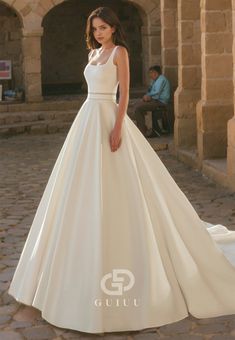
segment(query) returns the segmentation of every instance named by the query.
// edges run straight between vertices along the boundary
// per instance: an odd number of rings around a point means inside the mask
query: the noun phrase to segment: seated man
[[[150,86],[147,92],[143,97],[143,98],[137,101],[134,106],[133,113],[134,116],[132,118],[136,119],[137,125],[140,130],[146,137],[150,137],[159,136],[162,132],[157,120],[158,117],[154,117],[153,122],[153,130],[151,135],[149,136],[146,135],[147,129],[145,122],[145,115],[147,111],[153,111],[160,106],[165,106],[169,103],[170,99],[170,84],[168,80],[161,72],[161,67],[158,65],[154,65],[149,68],[149,75],[152,81]]]

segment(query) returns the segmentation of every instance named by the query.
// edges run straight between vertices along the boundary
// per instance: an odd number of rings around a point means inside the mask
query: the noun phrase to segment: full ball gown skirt
[[[126,114],[123,122],[121,147],[115,152],[110,151],[109,136],[115,122],[118,106],[115,100],[115,94],[118,86],[117,69],[113,62],[115,47],[106,63],[102,65],[87,64],[84,73],[88,86],[88,96],[78,112],[69,131],[55,163],[39,204],[8,291],[18,302],[38,308],[42,313],[42,317],[50,323],[59,327],[91,333],[136,330],[164,325],[183,319],[190,314],[197,318],[205,318],[231,314],[235,314],[235,232],[221,225],[213,225],[201,220],[187,198],[177,185],[160,159],[138,128]]]

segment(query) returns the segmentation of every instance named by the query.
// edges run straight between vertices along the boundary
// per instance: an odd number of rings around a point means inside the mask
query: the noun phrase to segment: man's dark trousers
[[[141,132],[145,135],[147,130],[145,123],[145,115],[147,111],[151,111],[152,113],[152,118],[153,126],[152,128],[160,132],[162,130],[161,129],[158,123],[158,119],[162,117],[161,112],[157,111],[153,113],[153,111],[160,107],[164,107],[167,105],[163,103],[156,99],[152,99],[149,101],[143,101],[143,99],[139,99],[135,104],[133,108],[133,111],[130,117],[136,119],[138,128],[139,128]]]

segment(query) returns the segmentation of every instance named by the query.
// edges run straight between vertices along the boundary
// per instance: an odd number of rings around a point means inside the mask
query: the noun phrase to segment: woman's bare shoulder
[[[88,54],[88,60],[90,60],[92,56],[93,56],[96,51],[96,49],[91,49]]]
[[[116,45],[117,48],[116,49],[117,52],[121,54],[123,54],[127,53],[127,51],[126,47],[125,47],[121,45]]]
[[[114,57],[114,64],[117,64],[118,59],[126,58],[128,57],[128,53],[126,48],[125,47],[121,45],[117,45],[117,46]]]

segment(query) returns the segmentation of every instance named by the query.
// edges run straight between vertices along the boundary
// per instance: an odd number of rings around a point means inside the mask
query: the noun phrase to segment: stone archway
[[[19,19],[21,24],[21,38],[22,60],[23,85],[25,92],[25,97],[26,101],[42,101],[41,90],[41,50],[40,41],[42,33],[41,22],[42,18],[41,13],[43,12],[40,3],[28,3],[28,0],[14,1],[0,0],[0,2],[17,13]]]
[[[14,1],[0,0],[0,5],[4,5],[7,9],[11,10],[16,14],[18,18],[20,23],[20,27],[23,27],[23,18],[22,14],[19,9],[17,5],[16,7],[14,4]]]
[[[44,30],[44,34],[42,38],[42,79],[44,94],[49,93],[51,88],[53,94],[53,86],[56,92],[64,87],[64,91],[69,91],[69,88],[79,94],[79,87],[85,86],[82,74],[82,69],[85,65],[87,61],[87,52],[84,39],[86,19],[90,11],[99,6],[101,2],[95,1],[84,1],[79,2],[71,0],[69,1],[61,1],[59,5],[53,7],[44,14],[42,23]],[[160,8],[155,4],[149,8],[151,14],[147,15],[140,6],[140,4],[133,1],[122,1],[115,5],[110,6],[109,1],[103,0],[102,5],[107,5],[114,9],[120,19],[127,34],[127,38],[131,53],[131,60],[130,64],[131,74],[131,87],[137,86],[141,86],[148,83],[148,75],[147,68],[151,62],[157,63],[161,63]],[[70,68],[66,70],[62,65],[70,64]],[[148,25],[151,21],[154,25]],[[77,13],[75,18],[74,13]]]
[[[144,15],[142,11],[140,15],[138,5],[134,6],[130,1],[122,1],[110,5],[109,1],[105,0],[101,1],[81,1],[69,0],[71,1],[61,2],[60,5],[54,7],[44,16],[42,24],[44,29],[44,34],[42,38],[42,81],[44,94],[67,93],[78,93],[83,92],[84,87],[86,86],[83,75],[83,71],[84,67],[87,62],[87,52],[85,41],[85,32],[86,18],[93,9],[99,6],[108,6],[114,9],[120,19],[126,33],[128,45],[130,46],[130,53],[131,87],[141,86],[143,83],[143,63],[142,59],[143,55],[142,50],[143,41],[142,36],[143,19]]]
[[[0,42],[1,46],[0,57],[1,60],[10,60],[12,64],[12,79],[6,80],[2,79],[0,82],[3,86],[3,90],[13,89],[18,88],[23,88],[23,59],[21,42],[22,34],[22,19],[17,11],[12,7],[3,1],[0,1],[1,32],[0,37]]]
[[[42,20],[46,15],[51,10],[63,3],[69,3],[70,0],[43,0],[33,1],[23,0],[19,1],[15,0],[4,0],[3,2],[7,4],[16,10],[21,18],[22,22],[22,34],[23,66],[24,81],[26,97],[26,101],[42,101],[41,90],[41,38],[43,34]],[[142,53],[138,53],[138,55],[141,60],[141,65],[136,68],[139,69],[139,75],[142,71],[142,81],[144,85],[147,85],[149,81],[148,76],[148,67],[152,64],[161,63],[161,29],[160,6],[160,0],[147,0],[144,2],[141,0],[119,0],[124,4],[128,4],[133,6],[133,9],[137,11],[142,22],[141,30],[139,33],[139,42],[141,42],[142,48]],[[89,0],[90,3],[94,1]]]
[[[142,59],[142,78],[145,85],[149,82],[148,75],[148,67],[152,64],[161,63],[161,28],[160,7],[160,3],[162,0],[119,0],[124,3],[128,3],[133,5],[137,9],[139,14],[142,21],[142,25],[140,34],[141,36],[142,50],[142,54],[140,55]],[[48,12],[57,6],[62,4],[69,0],[39,0],[39,6],[41,6],[40,13],[43,19]],[[94,1],[90,0],[89,3],[94,3]],[[107,2],[108,7],[111,2]],[[101,5],[105,2],[100,1]]]

